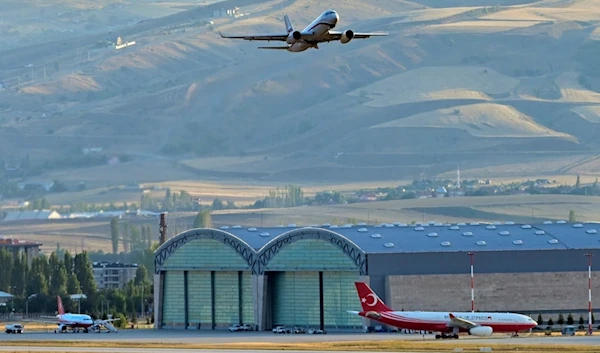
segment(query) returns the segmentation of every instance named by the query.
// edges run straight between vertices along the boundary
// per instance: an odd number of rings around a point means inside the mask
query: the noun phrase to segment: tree
[[[576,181],[575,188],[579,189],[580,187],[580,176],[578,173],[577,176]]]
[[[212,226],[212,223],[210,211],[206,210],[203,211],[198,213],[194,221],[194,228],[208,228]]]
[[[565,321],[564,317],[562,313],[560,313],[557,320],[557,324],[558,324],[562,326],[565,322]]]
[[[542,313],[538,314],[537,321],[538,325],[542,325],[543,323],[543,318],[541,314]]]
[[[567,325],[573,325],[574,321],[573,317],[571,313],[569,313],[567,319]]]
[[[13,294],[19,295],[23,295],[25,291],[26,287],[28,270],[27,257],[25,253],[19,253],[18,255],[14,256],[12,270],[12,276],[11,280],[13,288]]]
[[[64,263],[66,271],[69,276],[73,273],[73,265],[74,267],[73,259],[72,255],[67,251],[65,251],[64,256]]]
[[[147,285],[149,282],[148,276],[148,272],[145,266],[142,264],[143,265],[139,265],[136,271],[136,273],[134,281],[134,285],[137,286]]]
[[[53,296],[66,294],[65,293],[67,289],[67,284],[68,276],[63,262],[59,260],[57,255],[53,252],[48,259],[51,275],[49,279],[49,294]]]
[[[1,247],[0,252],[0,291],[11,292],[10,288],[11,284],[12,271],[13,263],[13,255],[7,250]]]
[[[554,324],[554,322],[552,318],[550,318],[547,323],[548,326],[553,326]]]
[[[81,292],[80,283],[75,273],[72,273],[69,275],[69,279],[67,283],[67,290],[68,294],[80,294]]]
[[[27,284],[27,293],[31,294],[46,295],[48,294],[48,284],[46,278],[43,273],[37,272],[32,277]]]
[[[571,223],[575,223],[576,221],[576,217],[575,212],[574,210],[570,210],[569,213],[569,222]]]
[[[584,319],[582,315],[580,315],[579,321],[579,325],[583,325],[585,323]]]
[[[130,243],[130,251],[144,250],[143,249],[141,234],[139,227],[133,224],[130,228],[130,239],[129,237]]]
[[[74,261],[74,270],[78,280],[80,282],[82,291],[88,298],[94,294],[97,290],[95,279],[93,274],[92,265],[90,261],[86,251],[76,255]]]
[[[126,222],[125,224],[124,222],[122,232],[122,237],[123,249],[125,253],[128,253],[130,250],[130,246],[129,248],[130,243],[129,238],[129,226]]]
[[[203,228],[203,223],[202,212],[198,212],[194,220],[193,227],[194,228]]]
[[[111,232],[112,250],[113,254],[117,254],[118,252],[119,238],[119,226],[117,217],[113,217],[115,218],[112,218],[110,224]]]
[[[213,210],[222,210],[224,207],[223,203],[219,198],[215,198],[212,203],[211,208]]]

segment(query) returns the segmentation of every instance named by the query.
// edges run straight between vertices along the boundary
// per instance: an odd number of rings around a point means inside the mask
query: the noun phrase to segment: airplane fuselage
[[[315,42],[327,35],[328,31],[334,28],[339,20],[339,16],[336,11],[328,10],[323,13],[301,31],[302,38],[298,40],[294,40],[291,33],[287,43],[291,45],[287,49],[291,52],[301,52],[306,50],[317,46],[310,42]]]
[[[81,314],[74,314],[66,313],[61,315],[57,315],[58,323],[59,326],[66,326],[74,328],[87,328],[91,327],[94,323],[93,319],[89,315]]]
[[[388,325],[406,329],[417,330],[447,332],[452,332],[454,328],[450,326],[451,321],[448,313],[439,312],[403,311],[392,311],[384,312],[368,311],[363,311],[358,313],[359,315]],[[537,323],[529,317],[524,315],[511,313],[493,313],[471,312],[453,312],[454,316],[474,322],[482,326],[488,326],[492,328],[494,332],[517,332],[531,329],[537,326]],[[467,330],[461,329],[462,332],[468,332]]]

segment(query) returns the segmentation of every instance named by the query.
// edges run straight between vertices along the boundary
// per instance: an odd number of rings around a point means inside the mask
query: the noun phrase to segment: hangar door
[[[272,326],[283,325],[289,328],[296,326],[303,327],[311,327],[316,328],[320,327],[320,305],[319,282],[319,272],[313,271],[287,271],[285,272],[270,272],[268,276],[270,295],[272,302]]]
[[[165,271],[163,315],[163,327],[180,327],[194,329],[214,329],[242,323],[251,325],[255,324],[252,298],[252,280],[250,271]]]
[[[361,320],[358,316],[347,314],[347,310],[360,310],[360,305],[354,283],[359,277],[359,273],[352,271],[282,271],[268,273],[268,279],[272,309],[272,327],[283,325],[289,328],[297,327],[312,328],[339,329],[358,328],[362,326]]]
[[[347,271],[326,271],[322,273],[323,279],[323,299],[324,323],[325,329],[360,329],[362,326],[362,319],[356,315],[347,314],[348,310],[361,311],[361,306],[354,282],[359,279],[359,272]]]

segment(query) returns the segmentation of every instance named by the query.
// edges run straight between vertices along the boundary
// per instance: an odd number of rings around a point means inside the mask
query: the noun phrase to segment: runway
[[[22,334],[3,334],[2,341],[9,342],[30,341],[61,341],[96,342],[92,345],[98,345],[98,342],[159,343],[166,344],[166,348],[122,348],[100,347],[28,347],[26,342],[21,345],[0,347],[0,352],[59,352],[146,353],[155,352],[190,353],[237,353],[241,351],[228,349],[220,350],[210,349],[168,348],[169,344],[175,346],[179,344],[209,344],[255,342],[269,342],[280,343],[303,342],[366,341],[374,341],[393,340],[417,342],[422,341],[441,343],[458,343],[462,342],[477,343],[484,347],[488,344],[526,344],[557,345],[561,344],[578,345],[600,345],[600,336],[577,336],[573,337],[557,336],[552,337],[523,335],[516,338],[499,335],[492,338],[484,338],[469,336],[464,336],[457,340],[435,340],[433,335],[416,335],[392,333],[331,333],[324,335],[316,335],[274,334],[270,332],[244,332],[180,330],[122,330],[117,333],[68,333],[56,334],[52,332],[26,332]],[[254,350],[245,352],[264,353],[269,351]],[[307,351],[285,351],[289,353],[307,353]],[[356,353],[354,352],[339,352],[343,353]]]

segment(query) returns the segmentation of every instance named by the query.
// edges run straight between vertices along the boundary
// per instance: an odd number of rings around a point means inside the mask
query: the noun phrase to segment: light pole
[[[591,290],[591,263],[593,254],[591,253],[586,253],[584,254],[588,259],[588,335],[592,335],[592,304],[591,299],[592,301]]]
[[[474,312],[474,278],[473,263],[473,259],[474,253],[472,252],[468,252],[468,254],[470,258],[470,266],[471,286],[471,311]]]

